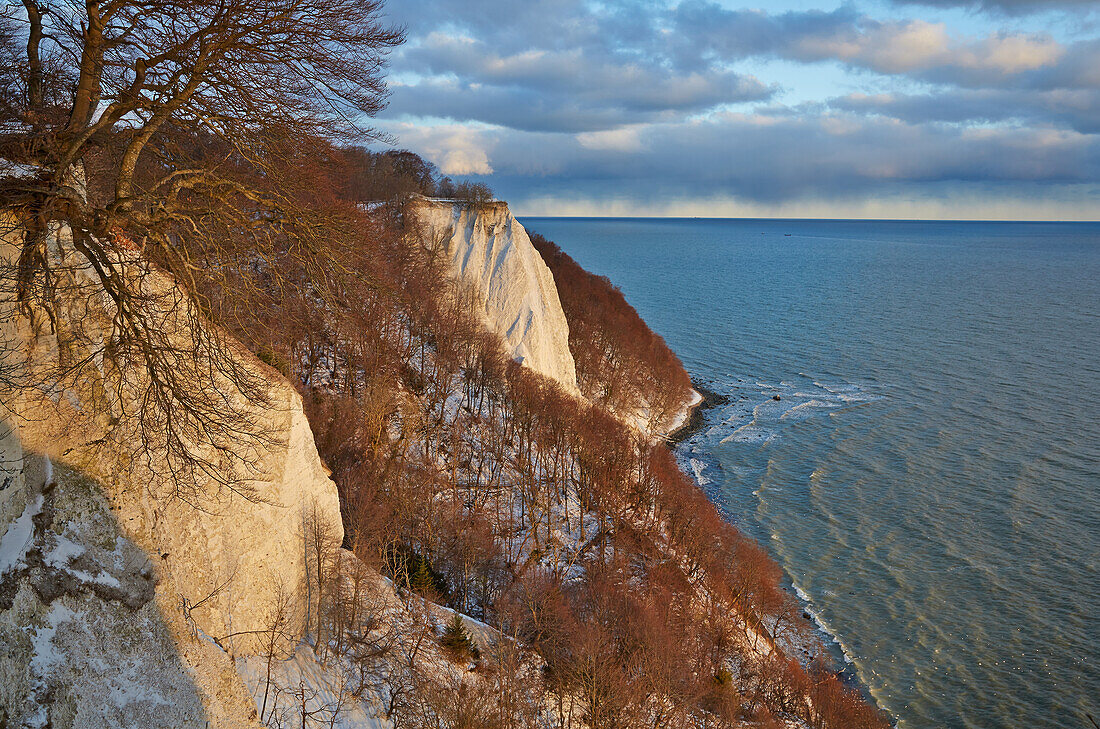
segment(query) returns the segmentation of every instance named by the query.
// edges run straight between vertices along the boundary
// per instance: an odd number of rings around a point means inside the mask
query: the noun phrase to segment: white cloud
[[[1062,45],[1048,33],[997,31],[972,35],[953,33],[946,24],[918,19],[881,21],[855,13],[849,5],[833,12],[809,11],[766,15],[758,11],[735,11],[701,0],[687,0],[676,12],[677,29],[683,39],[681,53],[699,60],[714,54],[728,61],[757,57],[781,58],[804,62],[838,61],[849,66],[894,76],[901,75],[935,82],[971,86],[991,86],[1017,84],[1022,76],[1055,69],[1072,50],[1088,52],[1087,44]],[[1047,76],[1046,83],[1070,81],[1069,77]]]
[[[494,173],[486,146],[487,138],[483,131],[461,124],[434,125],[401,123],[388,128],[402,143],[425,157],[435,164],[443,174],[451,176],[488,175]]]
[[[489,163],[487,154],[484,150],[475,148],[453,148],[446,151],[441,158],[437,155],[437,165],[442,173],[446,175],[485,175],[493,173],[493,169]]]
[[[892,204],[919,218],[922,209],[953,217],[996,217],[991,201],[1042,198],[1046,209],[1067,218],[1050,200],[1062,195],[1069,206],[1095,218],[1095,204],[1080,192],[1100,185],[1100,39],[1058,23],[1018,23],[1003,16],[968,15],[965,31],[935,19],[962,17],[957,13],[873,18],[848,1],[832,10],[731,10],[728,0],[467,0],[410,0],[399,5],[410,28],[411,43],[393,58],[407,85],[395,87],[390,114],[380,125],[451,175],[489,175],[496,192],[515,201],[557,201],[563,213],[588,203],[603,211],[651,211],[667,202],[682,212],[693,201],[726,200],[723,214],[770,210],[783,214],[820,214],[827,201],[843,201],[850,215],[872,215]],[[809,84],[790,78],[810,62],[832,75],[816,99]],[[928,4],[1012,7],[1045,4],[1040,0],[928,0]],[[780,106],[782,89],[771,81],[794,83],[795,106]],[[441,124],[397,124],[394,120],[447,120]],[[877,201],[878,208],[856,209],[860,198]],[[1019,207],[1017,215],[1044,217],[1034,208]],[[1073,0],[1052,0],[1047,5],[1073,6]]]

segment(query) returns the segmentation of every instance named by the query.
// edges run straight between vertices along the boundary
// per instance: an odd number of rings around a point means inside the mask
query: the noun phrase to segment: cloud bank
[[[850,210],[905,210],[966,209],[983,218],[1014,200],[1012,209],[1077,218],[1100,218],[1094,195],[1100,187],[1100,38],[1089,36],[1091,5],[1071,2],[986,2],[982,4],[933,0],[931,4],[969,8],[981,19],[958,30],[934,12],[922,17],[911,3],[894,3],[900,15],[874,15],[854,5],[772,13],[704,0],[658,3],[635,0],[534,0],[530,2],[411,0],[401,6],[411,40],[394,59],[394,96],[381,125],[450,174],[484,176],[518,207],[585,209],[593,212],[694,210],[702,199],[725,209],[793,214],[831,204]],[[1003,22],[1007,14],[1055,10],[1061,14],[1048,24]],[[821,91],[806,93],[802,71],[835,79]]]

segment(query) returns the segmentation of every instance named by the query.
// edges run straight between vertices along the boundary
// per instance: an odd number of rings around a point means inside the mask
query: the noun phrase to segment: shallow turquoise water
[[[587,269],[608,276],[681,357],[691,373],[732,400],[709,414],[707,427],[682,447],[681,456],[730,519],[768,545],[820,620],[837,639],[863,683],[904,729],[947,727],[1089,727],[1085,713],[1100,716],[1100,224],[528,218],[524,225],[552,239]]]

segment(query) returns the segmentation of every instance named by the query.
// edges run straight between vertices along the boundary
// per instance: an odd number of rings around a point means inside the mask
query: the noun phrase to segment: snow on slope
[[[450,263],[456,279],[471,287],[480,305],[483,319],[489,329],[501,335],[510,354],[528,367],[557,381],[570,393],[578,394],[575,364],[569,348],[569,330],[552,274],[532,244],[526,231],[510,212],[506,203],[496,202],[481,205],[417,198],[411,204],[412,213],[423,228],[422,234],[427,243],[441,249]]]

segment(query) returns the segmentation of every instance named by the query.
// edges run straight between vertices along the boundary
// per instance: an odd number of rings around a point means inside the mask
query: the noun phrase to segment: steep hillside
[[[537,234],[531,234],[531,241],[553,273],[565,315],[570,323],[569,344],[575,359],[579,386],[584,396],[648,432],[665,434],[686,424],[689,409],[701,402],[701,396],[692,389],[690,378],[677,357],[660,336],[649,328],[619,290],[606,278],[589,273],[552,242]]]
[[[325,523],[328,539],[338,544],[342,534],[336,490],[321,463],[298,394],[285,381],[180,303],[187,295],[132,253],[117,251],[112,264],[120,276],[141,277],[150,321],[156,321],[162,352],[177,348],[179,369],[199,391],[214,387],[228,407],[226,425],[251,428],[232,437],[234,477],[226,479],[216,467],[224,460],[219,441],[194,442],[195,461],[182,456],[164,434],[189,414],[164,410],[139,357],[126,356],[115,334],[112,305],[84,260],[74,255],[72,238],[64,227],[51,234],[47,248],[63,281],[52,321],[40,310],[18,306],[10,283],[19,228],[10,220],[0,254],[5,285],[0,300],[4,354],[3,467],[0,512],[7,519],[0,584],[0,621],[9,649],[0,653],[0,682],[5,688],[0,714],[12,726],[121,726],[241,726],[255,715],[231,658],[258,650],[257,636],[279,594],[306,595],[310,580],[302,534],[307,523]],[[300,635],[310,607],[305,598],[290,632]]]
[[[0,550],[0,630],[10,647],[0,655],[4,721],[29,726],[169,726],[522,727],[743,726],[880,727],[879,718],[836,679],[791,596],[780,589],[778,567],[727,522],[678,468],[666,446],[628,425],[607,405],[585,399],[529,365],[546,329],[529,328],[521,351],[455,288],[454,281],[511,289],[502,301],[548,312],[555,298],[502,205],[492,227],[472,209],[450,204],[439,216],[454,221],[433,229],[394,205],[354,213],[362,239],[337,257],[271,277],[272,262],[251,251],[242,266],[211,258],[186,290],[162,273],[121,234],[100,242],[111,270],[140,282],[141,296],[120,313],[63,227],[49,237],[50,270],[63,279],[49,317],[5,294],[6,435],[0,510],[8,521]],[[648,359],[609,335],[648,374],[632,382],[638,403],[684,404],[684,388],[659,381],[667,347]],[[447,240],[503,264],[472,268],[438,252]],[[138,317],[148,338],[134,341],[119,336],[118,316]],[[626,315],[614,300],[611,311],[592,309],[592,321],[612,325]],[[193,385],[164,395],[156,380],[167,375]],[[549,330],[559,342],[570,335],[563,318]],[[232,327],[233,339],[207,319]]]
[[[340,490],[347,545],[361,563],[386,575],[410,606],[420,599],[452,608],[493,627],[494,635],[458,674],[411,661],[425,644],[422,631],[388,633],[388,620],[374,614],[366,637],[347,622],[347,602],[334,607],[332,622],[316,628],[310,649],[349,676],[381,671],[367,694],[382,703],[399,696],[388,717],[405,726],[545,726],[558,727],[808,725],[818,727],[880,727],[879,719],[854,692],[838,684],[794,598],[779,587],[780,569],[752,542],[723,520],[701,492],[677,467],[668,449],[600,403],[574,397],[557,382],[514,360],[514,350],[445,283],[460,274],[421,225],[398,205],[370,207],[360,228],[367,231],[355,269],[329,297],[315,297],[307,287],[273,289],[250,308],[259,321],[311,321],[310,329],[256,327],[253,346],[283,362],[287,375],[301,383],[318,446]],[[602,334],[644,372],[630,382],[639,403],[666,403],[670,413],[691,398],[680,363],[619,296],[601,310],[608,297],[595,297],[592,322],[628,322],[625,332]],[[474,212],[453,203],[431,203],[442,219],[472,221]],[[360,584],[345,562],[334,562],[330,584]],[[500,670],[501,650],[533,671]],[[444,645],[443,625],[430,621],[429,646]],[[651,350],[631,349],[621,337],[634,331]],[[253,290],[264,282],[255,276],[231,290]],[[664,364],[670,367],[671,384],[662,380]],[[448,222],[443,241],[455,237]]]

